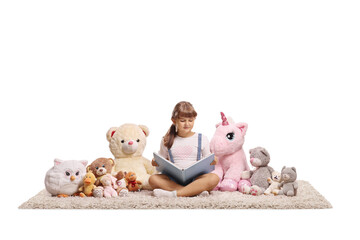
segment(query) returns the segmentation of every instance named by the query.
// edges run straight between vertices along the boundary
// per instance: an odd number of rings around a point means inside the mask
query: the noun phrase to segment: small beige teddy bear
[[[272,195],[270,194],[278,195],[280,188],[279,186],[281,178],[281,173],[274,171],[272,174],[272,179],[268,178],[267,181],[268,181],[270,185],[266,190],[264,193],[266,195]]]

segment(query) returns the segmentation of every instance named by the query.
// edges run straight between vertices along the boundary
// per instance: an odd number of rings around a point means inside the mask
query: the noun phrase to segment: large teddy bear
[[[142,189],[152,190],[148,182],[149,177],[154,174],[156,170],[151,164],[150,160],[146,159],[142,155],[146,145],[146,139],[149,134],[149,130],[146,126],[142,125],[130,124],[124,124],[119,127],[113,127],[108,130],[107,135],[107,139],[109,142],[109,146],[111,151],[115,158],[115,165],[113,169],[113,173],[115,174],[120,171],[127,172],[135,172],[138,180],[142,182]]]
[[[249,180],[242,180],[241,177],[243,171],[247,171],[250,169],[247,163],[245,154],[243,149],[244,139],[248,125],[245,123],[234,123],[231,118],[229,121],[221,111],[222,122],[216,125],[216,131],[210,143],[211,152],[215,154],[219,160],[215,167],[214,173],[218,175],[220,179],[220,182],[214,190],[231,191],[241,190],[244,186],[251,186]]]

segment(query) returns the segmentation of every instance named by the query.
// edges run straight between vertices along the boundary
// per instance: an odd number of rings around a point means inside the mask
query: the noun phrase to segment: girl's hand
[[[152,166],[158,167],[158,165],[153,157],[151,164],[152,162]]]
[[[213,163],[212,161],[210,165],[216,165],[218,161],[218,157],[216,156],[214,156],[214,160]]]

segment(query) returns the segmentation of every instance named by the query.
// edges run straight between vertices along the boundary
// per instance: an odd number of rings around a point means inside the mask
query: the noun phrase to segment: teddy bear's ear
[[[146,137],[150,136],[149,135],[149,130],[147,126],[143,125],[139,125],[139,126],[142,130]]]
[[[285,165],[282,169],[282,172],[286,167]]]
[[[268,155],[265,150],[261,150],[260,152],[264,155],[268,157]]]
[[[115,164],[114,160],[112,158],[108,158],[108,159],[111,163],[113,167]]]
[[[108,141],[110,142],[112,137],[113,137],[113,136],[117,129],[117,127],[111,127],[108,131],[106,135]]]
[[[296,173],[296,168],[294,167],[290,168]]]

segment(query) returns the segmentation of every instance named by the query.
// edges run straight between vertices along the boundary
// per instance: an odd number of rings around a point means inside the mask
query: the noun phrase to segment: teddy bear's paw
[[[258,191],[259,190],[254,189],[250,189],[250,194],[254,196],[256,196],[260,195]]]
[[[122,197],[127,196],[129,192],[127,189],[123,189],[119,192],[119,196]]]
[[[262,194],[262,191],[260,187],[256,186],[252,186],[250,190],[250,194],[254,196],[258,196]]]
[[[294,191],[290,191],[292,190],[289,191],[285,194],[290,197],[294,196]]]
[[[223,191],[230,191],[230,192],[238,190],[237,189],[237,184],[234,180],[230,179],[224,179],[221,184],[220,186],[220,190]]]

